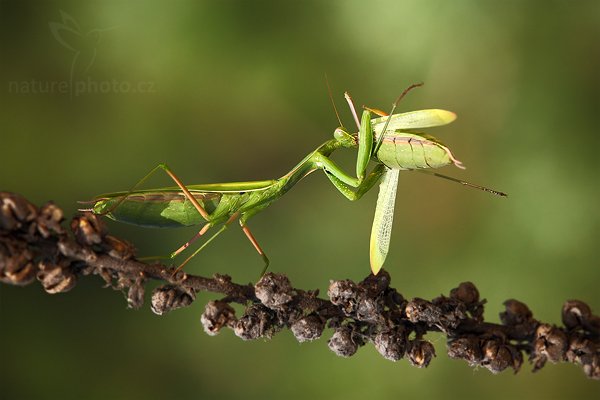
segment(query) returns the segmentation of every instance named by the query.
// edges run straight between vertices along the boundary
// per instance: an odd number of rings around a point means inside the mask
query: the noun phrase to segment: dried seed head
[[[363,281],[359,283],[359,287],[368,293],[369,297],[376,297],[380,295],[389,288],[391,278],[388,272],[382,269],[377,275],[369,274]]]
[[[448,343],[447,349],[447,353],[450,358],[458,359],[462,359],[468,362],[470,366],[480,365],[483,358],[483,354],[479,345],[479,339],[474,336],[466,336],[453,339]]]
[[[523,303],[517,300],[513,299],[509,299],[503,303],[505,307],[505,311],[500,313],[500,319],[504,325],[515,326],[524,324],[529,323],[533,320],[532,313],[527,306]]]
[[[354,318],[361,321],[374,322],[378,322],[383,320],[382,312],[383,310],[383,305],[375,299],[359,296],[355,314]]]
[[[407,303],[405,310],[406,315],[408,320],[413,323],[416,323],[422,320],[421,314],[422,314],[424,310],[428,309],[430,307],[430,303],[423,299],[415,298]]]
[[[347,315],[352,315],[356,310],[359,299],[358,299],[360,290],[356,284],[349,280],[342,280],[340,281],[331,281],[328,290],[328,296],[333,304],[341,307],[342,311]]]
[[[523,363],[523,353],[514,346],[510,345],[507,347],[510,349],[513,360],[513,364],[512,367],[515,373],[516,374],[520,369]]]
[[[83,213],[85,214],[73,218],[71,224],[71,229],[78,243],[85,246],[90,246],[100,244],[106,235],[107,231],[106,225],[104,223],[97,215],[90,213]]]
[[[6,192],[0,192],[0,230],[8,232],[20,229],[23,225],[33,220],[37,217],[37,208],[23,197],[17,194]]]
[[[576,363],[583,365],[591,363],[592,359],[596,352],[596,345],[589,338],[585,337],[582,333],[575,332],[570,335],[569,340],[569,347],[566,353],[566,357],[569,362]]]
[[[123,260],[127,260],[132,258],[135,254],[135,249],[133,245],[125,241],[110,235],[106,235],[103,239],[102,245],[105,250],[111,257],[116,258]]]
[[[146,280],[141,276],[129,285],[127,293],[127,297],[128,307],[134,309],[140,309],[144,302],[145,289],[144,285]]]
[[[235,311],[228,303],[221,301],[212,301],[205,305],[205,309],[201,317],[201,322],[206,333],[212,336],[217,335],[224,326],[229,326],[235,322]]]
[[[600,380],[600,355],[596,354],[593,359],[593,362],[586,364],[583,365],[583,370],[586,375],[590,378],[598,380]]]
[[[296,320],[291,326],[291,330],[294,335],[299,342],[303,342],[315,340],[321,337],[325,326],[324,320],[317,315],[312,314]]]
[[[409,321],[414,323],[423,322],[429,325],[435,326],[444,331],[455,328],[459,324],[461,320],[467,318],[463,304],[447,298],[443,298],[435,299],[440,305],[419,298],[415,298],[406,304],[405,311],[406,315]]]
[[[480,295],[475,285],[471,282],[461,282],[458,287],[451,290],[450,293],[450,297],[454,299],[458,300],[466,304],[475,304],[479,302]]]
[[[377,333],[373,339],[373,343],[377,351],[385,358],[392,361],[396,361],[402,358],[405,354],[407,342],[407,331],[401,326],[390,330],[385,330]]]
[[[63,220],[63,211],[53,203],[50,202],[41,207],[39,214],[37,218],[37,230],[44,238],[48,238],[52,234],[64,234],[64,229],[61,224]]]
[[[12,242],[0,243],[0,281],[10,284],[22,286],[26,285],[34,281],[37,271],[37,265],[32,261],[34,256],[32,252],[27,247],[25,242],[16,241]]]
[[[408,342],[408,346],[407,353],[409,360],[413,366],[416,366],[420,368],[427,367],[432,359],[432,358],[436,356],[435,349],[432,343],[428,341],[420,339],[416,339]]]
[[[566,352],[568,348],[568,342],[566,334],[558,328],[549,324],[540,324],[535,332],[536,338],[534,342],[534,351],[532,356],[541,356],[549,360],[554,363],[565,360]]]
[[[292,286],[288,278],[283,275],[271,273],[267,273],[261,277],[255,286],[255,293],[257,298],[267,307],[273,309],[277,309],[288,303],[292,300]]]
[[[33,262],[27,262],[24,264],[20,264],[20,267],[11,271],[7,270],[0,274],[0,281],[6,283],[14,285],[23,286],[27,285],[35,280],[37,272]]]
[[[278,328],[274,325],[275,316],[271,310],[261,304],[254,304],[246,309],[245,314],[234,323],[234,333],[243,340],[253,340],[262,337],[270,338]]]
[[[101,277],[105,283],[105,287],[113,287],[113,277],[114,271],[107,268],[102,268],[100,267],[95,269],[95,273]],[[117,282],[116,288],[117,287],[122,283]]]
[[[164,285],[154,289],[151,300],[151,308],[154,313],[158,315],[162,315],[167,312],[180,308],[188,306],[195,300],[196,294],[192,289],[184,288],[180,286],[168,285]]]
[[[484,342],[482,348],[483,356],[482,365],[493,373],[498,373],[513,365],[512,355],[509,349],[498,340],[496,339],[489,339]]]
[[[73,273],[68,264],[62,265],[53,264],[47,261],[42,261],[38,263],[39,271],[37,274],[37,278],[41,283],[45,291],[50,294],[63,293],[72,289],[77,284],[77,275]]]
[[[562,321],[566,328],[570,330],[579,328],[584,326],[589,319],[592,314],[590,307],[585,303],[581,301],[575,300],[570,300],[564,303],[562,311]]]
[[[358,345],[354,339],[352,330],[349,328],[344,326],[336,329],[333,335],[328,342],[328,347],[337,355],[343,357],[349,357],[355,354],[358,349]]]

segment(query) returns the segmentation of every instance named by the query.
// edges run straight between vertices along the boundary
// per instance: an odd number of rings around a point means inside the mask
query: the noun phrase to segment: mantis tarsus
[[[382,180],[371,234],[370,253],[371,270],[376,275],[382,267],[389,248],[398,175],[400,170],[415,170],[428,173],[501,196],[506,194],[436,173],[427,170],[453,164],[460,168],[464,168],[447,147],[433,137],[413,130],[445,125],[455,120],[456,114],[446,110],[432,109],[393,114],[400,99],[417,84],[408,87],[395,102],[389,115],[376,109],[365,107],[360,122],[350,96],[345,94],[358,128],[358,134],[351,134],[341,126],[334,131],[333,138],[322,144],[309,154],[288,173],[277,179],[260,181],[189,185],[185,186],[166,164],[159,164],[128,191],[104,194],[96,197],[89,211],[107,216],[114,220],[149,227],[178,227],[204,224],[197,234],[168,257],[174,258],[211,228],[219,226],[218,230],[185,260],[178,269],[185,265],[233,222],[237,219],[245,234],[265,262],[263,274],[269,265],[269,260],[249,229],[246,221],[282,196],[304,177],[317,170],[322,170],[333,184],[347,199],[354,201],[359,199],[378,182]],[[345,173],[330,157],[331,153],[341,148],[358,148],[355,176]],[[177,185],[172,187],[142,190],[136,189],[157,171],[163,169]],[[376,164],[368,175],[367,171],[370,160]],[[372,112],[380,116],[372,119]]]

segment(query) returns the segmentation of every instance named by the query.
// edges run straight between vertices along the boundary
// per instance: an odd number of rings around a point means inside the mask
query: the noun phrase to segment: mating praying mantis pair
[[[370,240],[370,264],[373,274],[377,274],[383,266],[389,249],[399,171],[410,170],[424,172],[501,196],[507,194],[430,171],[450,164],[464,168],[447,147],[434,137],[414,130],[450,124],[457,116],[448,110],[430,109],[394,114],[395,109],[402,98],[420,83],[409,86],[393,104],[391,112],[387,114],[379,110],[365,107],[360,122],[351,98],[346,92],[345,97],[349,105],[359,132],[353,135],[341,126],[334,130],[333,138],[322,144],[309,154],[290,171],[278,179],[259,181],[185,185],[166,164],[160,164],[154,168],[128,191],[104,194],[94,198],[92,208],[86,210],[118,221],[146,227],[179,227],[205,224],[192,238],[166,258],[174,258],[214,226],[220,228],[211,236],[179,266],[178,271],[219,235],[233,222],[237,220],[246,236],[264,261],[263,275],[268,268],[269,260],[247,225],[248,220],[288,192],[295,184],[314,171],[322,170],[337,190],[351,201],[358,200],[381,179],[380,188]],[[344,172],[329,156],[339,148],[357,148],[356,176]],[[158,170],[164,170],[177,186],[143,190],[136,189]],[[367,174],[368,165],[372,161],[377,165]],[[372,119],[372,113],[378,116]]]

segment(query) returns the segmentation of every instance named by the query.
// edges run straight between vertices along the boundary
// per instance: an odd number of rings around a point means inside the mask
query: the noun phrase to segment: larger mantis
[[[170,167],[163,163],[154,168],[128,191],[104,194],[95,198],[91,211],[96,214],[106,215],[113,220],[149,227],[174,227],[202,225],[199,231],[187,242],[168,256],[173,259],[212,228],[219,228],[180,265],[179,270],[236,220],[264,262],[263,275],[269,264],[269,260],[247,225],[248,220],[285,194],[297,183],[311,173],[322,170],[337,190],[349,200],[358,200],[378,182],[382,181],[380,188],[371,235],[370,250],[370,264],[373,274],[377,274],[383,266],[389,249],[398,176],[400,170],[414,170],[425,171],[453,164],[460,168],[464,168],[447,147],[434,137],[414,130],[450,124],[457,116],[449,111],[438,109],[428,109],[397,114],[393,113],[400,99],[417,84],[406,89],[396,101],[389,115],[378,110],[365,108],[359,121],[355,108],[349,95],[345,94],[358,129],[358,133],[350,133],[342,127],[335,129],[332,138],[319,146],[282,177],[271,180],[243,182],[184,185]],[[341,148],[358,148],[355,175],[344,172],[330,157],[332,153]],[[176,186],[154,189],[138,189],[149,177],[161,169],[175,182]],[[502,196],[506,194],[431,172],[429,173]],[[374,168],[367,174],[369,162],[375,162]],[[372,113],[379,115],[373,119]]]

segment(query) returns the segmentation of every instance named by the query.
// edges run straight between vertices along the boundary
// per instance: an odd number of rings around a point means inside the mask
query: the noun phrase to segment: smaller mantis
[[[370,263],[373,274],[377,274],[383,266],[389,248],[399,170],[414,170],[428,173],[500,196],[507,194],[433,172],[427,170],[452,164],[460,168],[464,168],[447,147],[434,137],[414,130],[445,125],[455,120],[457,115],[447,110],[431,109],[393,114],[400,100],[412,89],[423,84],[416,84],[408,87],[396,100],[389,115],[379,110],[365,107],[360,123],[351,97],[345,94],[358,129],[358,134],[351,134],[341,126],[334,131],[333,138],[325,142],[309,154],[288,173],[277,179],[260,181],[185,185],[164,162],[154,168],[128,191],[104,194],[94,198],[92,208],[83,210],[106,216],[117,221],[148,227],[178,227],[204,224],[192,238],[167,257],[173,259],[211,228],[219,226],[218,230],[210,237],[179,266],[178,271],[227,228],[233,222],[237,220],[246,236],[264,261],[263,275],[270,261],[247,225],[247,221],[289,191],[295,184],[314,171],[322,170],[337,190],[351,201],[358,200],[379,181],[382,180],[371,234],[370,251]],[[358,148],[355,176],[345,173],[330,157],[331,153],[341,148]],[[158,170],[164,170],[177,186],[163,188],[140,190],[136,189]],[[369,161],[377,163],[371,172],[367,174]],[[371,113],[377,114],[379,118],[372,118]]]

